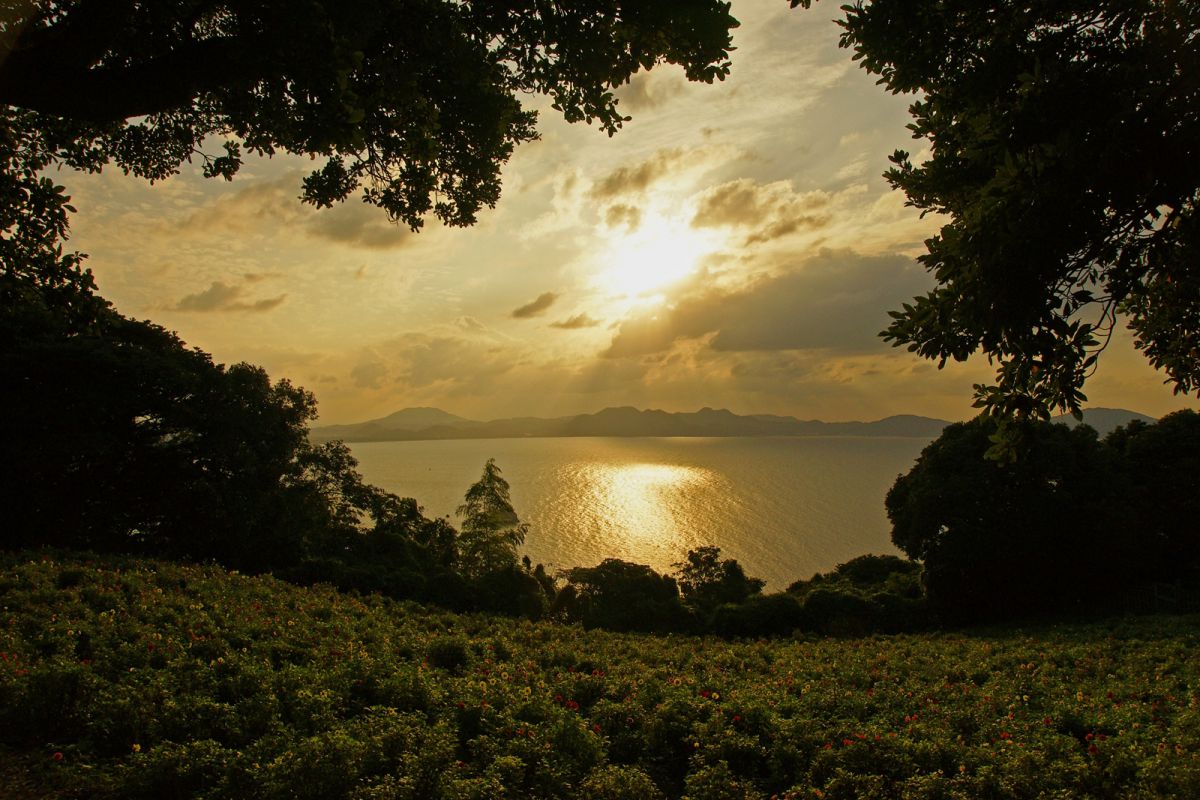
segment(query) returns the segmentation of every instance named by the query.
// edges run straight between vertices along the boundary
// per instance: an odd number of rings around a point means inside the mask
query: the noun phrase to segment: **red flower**
[[[1098,753],[1097,747],[1093,744],[1088,747],[1088,753],[1094,755]]]
[[[53,753],[52,758],[55,761],[63,761],[63,756],[62,752],[57,751]]]

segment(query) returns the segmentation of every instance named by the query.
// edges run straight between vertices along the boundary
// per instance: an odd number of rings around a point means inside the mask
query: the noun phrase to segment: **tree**
[[[706,614],[723,604],[744,602],[747,598],[760,592],[765,585],[763,580],[746,576],[745,571],[735,559],[720,559],[720,547],[706,546],[688,551],[685,561],[673,564],[676,580],[685,603],[694,609]]]
[[[923,162],[899,150],[886,177],[913,207],[950,218],[919,259],[937,280],[936,288],[897,311],[883,338],[942,364],[981,352],[998,365],[996,386],[976,386],[977,405],[1009,417],[1048,417],[1054,407],[1077,411],[1085,398],[1081,390],[1120,317],[1125,319],[1151,364],[1164,371],[1178,393],[1200,392],[1200,218],[1200,61],[1195,56],[1200,4],[1167,0],[1032,0],[1020,3],[981,3],[974,0],[860,0],[846,7],[841,44],[892,93],[918,94],[910,109],[913,135],[930,154]]]
[[[546,94],[568,121],[596,122],[611,135],[625,122],[612,92],[639,70],[665,63],[681,65],[690,80],[711,82],[729,73],[730,29],[736,26],[726,1],[699,0],[647,3],[636,0],[584,0],[462,3],[449,0],[314,0],[301,6],[290,0],[166,0],[31,0],[3,3],[0,14],[0,134],[23,141],[28,163],[97,171],[109,163],[150,180],[161,180],[198,155],[207,175],[231,179],[241,166],[243,151],[267,156],[282,151],[320,158],[324,163],[303,181],[303,201],[325,207],[356,193],[416,230],[430,212],[449,225],[470,225],[481,206],[493,206],[500,193],[499,171],[516,145],[536,138],[535,113],[522,108],[521,94]],[[200,150],[213,136],[226,139],[220,156]]]
[[[462,520],[459,541],[459,556],[463,573],[470,578],[478,578],[487,574],[514,567],[517,562],[517,548],[523,543],[529,526],[520,521],[511,503],[508,483],[503,477],[493,458],[485,463],[481,478],[466,491],[463,504],[456,509],[456,513]]]
[[[931,607],[949,621],[1015,618],[1026,614],[1110,608],[1125,588],[1138,582],[1140,532],[1118,513],[1119,486],[1113,466],[1091,427],[1028,422],[1022,434],[1028,446],[1024,458],[1004,464],[985,458],[997,429],[996,419],[982,415],[972,421],[948,426],[940,437],[924,449],[910,472],[897,478],[885,501],[894,544],[910,557],[924,562],[924,584]]]
[[[1156,580],[1167,581],[1183,579],[1195,584],[1200,583],[1200,464],[1200,412],[1185,410],[1166,415],[1153,425],[1135,421],[1110,433],[1105,442],[1117,459],[1120,488],[1118,498],[1129,524],[1141,532],[1139,539],[1140,559],[1148,565],[1147,573]]]
[[[648,631],[663,632],[683,629],[687,616],[681,603],[678,586],[672,577],[661,575],[648,566],[610,558],[593,567],[576,567],[564,573],[569,585],[563,591],[571,606],[565,610],[569,618],[581,620],[586,628],[598,627],[618,631]]]

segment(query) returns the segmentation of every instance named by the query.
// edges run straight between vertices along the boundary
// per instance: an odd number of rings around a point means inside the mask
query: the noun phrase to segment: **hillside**
[[[1117,409],[1097,407],[1083,410],[1083,420],[1076,420],[1072,415],[1063,415],[1052,418],[1052,422],[1066,424],[1071,427],[1081,424],[1086,424],[1094,428],[1102,438],[1118,427],[1136,420],[1148,424],[1152,424],[1158,420],[1147,415],[1124,409]]]
[[[607,408],[595,413],[553,418],[524,417],[493,420],[485,422],[468,420],[433,409],[405,409],[385,418],[356,424],[318,427],[311,431],[311,439],[319,442],[337,439],[349,442],[481,438],[616,436],[629,437],[651,436],[674,437],[715,436],[902,436],[932,439],[941,433],[948,421],[910,415],[893,416],[872,422],[826,422],[771,415],[737,415],[725,409],[703,408],[695,412],[668,412],[660,410],[642,410],[627,406]]]
[[[161,798],[588,798],[1033,797],[1195,797],[1200,792],[1199,619],[1163,618],[1025,631],[766,643],[623,635],[434,611],[373,597],[362,598],[203,568],[106,558],[84,561],[0,556],[0,764],[0,797]]]

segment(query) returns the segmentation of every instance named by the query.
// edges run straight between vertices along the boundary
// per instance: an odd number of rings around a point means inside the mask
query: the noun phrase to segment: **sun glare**
[[[601,290],[631,302],[650,302],[661,298],[661,291],[695,273],[703,257],[716,248],[708,233],[697,231],[684,223],[660,218],[645,220],[637,230],[615,234],[598,255],[594,284]]]

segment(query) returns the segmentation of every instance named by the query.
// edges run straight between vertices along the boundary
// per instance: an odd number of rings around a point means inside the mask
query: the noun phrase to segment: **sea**
[[[865,553],[896,553],[884,507],[884,496],[897,477],[910,469],[929,439],[900,437],[580,437],[351,443],[364,479],[394,493],[416,499],[428,517],[454,517],[468,486],[478,479],[487,460],[493,457],[509,484],[512,503],[521,520],[531,525],[521,552],[553,573],[578,566],[592,566],[609,557],[645,564],[668,574],[690,549],[710,545],[720,547],[724,558],[736,558],[749,575],[767,580],[768,590],[778,590]]]

